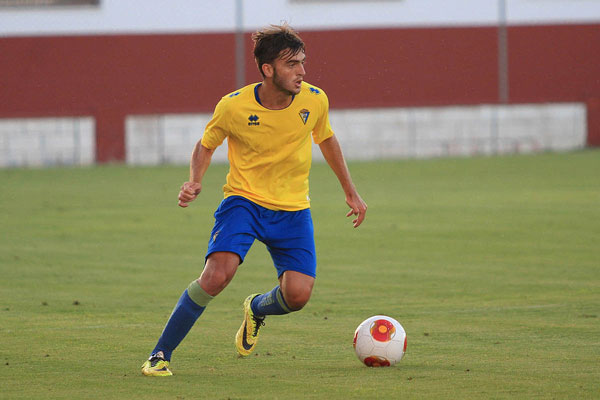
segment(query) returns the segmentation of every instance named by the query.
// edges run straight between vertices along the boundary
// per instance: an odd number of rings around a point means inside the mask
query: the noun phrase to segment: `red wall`
[[[190,34],[186,35],[146,35],[0,38],[0,117],[28,117],[93,115],[96,119],[97,161],[122,161],[125,157],[124,138],[125,116],[131,114],[210,112],[220,97],[235,88],[234,34]],[[497,31],[495,27],[458,27],[454,28],[415,28],[300,32],[307,45],[307,80],[327,90],[333,108],[460,105],[498,102]],[[509,99],[510,103],[569,102],[586,102],[588,106],[588,144],[600,146],[600,25],[511,26],[508,31]],[[248,33],[246,74],[248,82],[261,80],[251,56],[250,37]]]
[[[214,107],[215,101],[232,89],[231,79],[235,74],[233,55],[234,38],[230,35],[208,35],[101,36],[14,38],[0,39],[0,117],[76,116],[93,115],[96,119],[97,147],[97,160],[101,162],[125,159],[124,139],[125,115],[207,111]]]
[[[340,108],[467,104],[496,102],[497,96],[497,63],[496,28],[450,28],[430,29],[395,29],[312,32],[303,34],[307,47],[307,80],[323,86],[335,107]]]
[[[514,27],[509,30],[509,55],[510,97],[512,102],[543,102],[584,101],[589,98],[600,97],[600,25],[564,25],[538,27],[528,26]]]

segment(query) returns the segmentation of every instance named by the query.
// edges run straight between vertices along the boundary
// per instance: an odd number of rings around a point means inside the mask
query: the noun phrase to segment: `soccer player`
[[[340,147],[329,122],[327,97],[323,90],[304,82],[305,45],[294,29],[285,24],[281,26],[272,25],[253,34],[255,60],[263,78],[262,82],[249,85],[223,97],[218,104],[201,140],[196,145],[192,155],[189,181],[184,183],[179,194],[179,206],[186,207],[201,193],[203,178],[215,149],[227,138],[230,168],[224,187],[224,198],[215,213],[215,223],[209,240],[204,269],[200,277],[192,282],[180,297],[150,357],[142,366],[142,374],[152,376],[171,376],[169,365],[172,353],[186,335],[211,300],[227,286],[256,238],[266,245],[277,271],[278,283],[269,293],[249,295],[243,303],[244,318],[235,338],[238,354],[247,357],[254,349],[266,316],[286,314],[302,309],[311,296],[316,274],[316,260],[308,181],[311,158],[311,136],[341,184],[349,210],[347,217],[354,215],[353,226],[358,227],[365,218],[367,207],[354,186]]]

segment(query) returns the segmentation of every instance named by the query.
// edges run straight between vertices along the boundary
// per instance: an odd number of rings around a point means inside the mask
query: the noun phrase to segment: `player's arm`
[[[180,207],[188,207],[188,203],[196,199],[202,188],[202,184],[201,183],[204,175],[210,164],[214,151],[203,146],[200,141],[198,141],[193,151],[190,166],[190,179],[182,185],[178,198]]]
[[[322,153],[326,161],[337,177],[344,191],[346,198],[346,202],[351,209],[346,216],[356,215],[357,217],[353,222],[355,228],[361,224],[366,215],[367,206],[358,193],[353,183],[339,143],[334,135],[319,144]]]

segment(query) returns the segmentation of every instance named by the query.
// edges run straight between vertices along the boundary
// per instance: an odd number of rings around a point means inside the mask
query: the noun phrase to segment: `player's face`
[[[280,57],[276,59],[273,65],[273,84],[281,91],[289,95],[294,95],[299,93],[301,89],[301,84],[305,74],[304,64],[306,56],[304,52],[300,52],[291,57],[283,58]]]

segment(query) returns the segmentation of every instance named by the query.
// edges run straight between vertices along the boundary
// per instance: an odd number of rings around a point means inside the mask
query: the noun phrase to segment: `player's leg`
[[[315,281],[316,271],[316,253],[314,239],[314,231],[310,209],[293,212],[284,212],[280,215],[275,216],[278,222],[275,229],[271,229],[271,235],[266,242],[277,271],[280,284],[267,293],[253,299],[252,304],[253,311],[258,315],[278,315],[300,310],[309,301]]]
[[[239,258],[237,254],[225,252],[213,253],[208,257],[203,271],[199,279],[193,281],[183,293],[175,307],[152,353],[163,352],[165,360],[169,361],[172,353],[186,335],[212,299],[224,289],[234,276],[239,264]]]
[[[256,294],[248,296],[244,303],[244,320],[236,336],[236,345],[239,355],[246,356],[252,353],[258,341],[260,329],[264,324],[264,320],[267,315],[281,315],[301,310],[309,300],[314,283],[314,277],[295,271],[289,270],[283,272],[279,277],[280,284],[275,287],[270,291],[264,294]]]
[[[272,219],[266,222],[269,226],[269,236],[261,239],[265,242],[277,269],[280,284],[267,293],[250,295],[244,302],[245,319],[236,337],[238,352],[242,355],[248,355],[253,351],[258,339],[259,329],[263,325],[264,318],[268,315],[281,315],[300,310],[309,300],[314,284],[316,272],[316,259],[313,226],[309,209],[295,212],[275,212]],[[262,215],[263,219],[270,213],[263,210]]]
[[[212,299],[224,289],[234,276],[240,261],[239,257],[236,253],[221,252],[211,253],[207,259],[204,270],[199,279],[193,281],[182,294],[166,324],[160,337],[150,357],[142,367],[143,374],[151,376],[167,376],[172,375],[168,367],[172,353],[185,337]]]
[[[231,197],[223,201],[215,213],[215,224],[211,233],[209,242],[204,270],[200,278],[191,283],[181,297],[169,319],[158,342],[149,359],[143,366],[142,372],[147,375],[171,375],[168,366],[172,353],[189,331],[203,311],[210,300],[224,289],[230,282],[254,240],[255,236],[248,222],[252,218],[237,198]]]
[[[303,308],[310,298],[315,279],[314,277],[297,271],[289,270],[283,272],[279,279],[280,283],[268,293],[251,295],[247,297],[244,303],[244,320],[236,336],[236,345],[239,355],[246,356],[252,353],[258,341],[260,329],[264,324],[264,320],[267,315],[282,315],[297,311]]]

